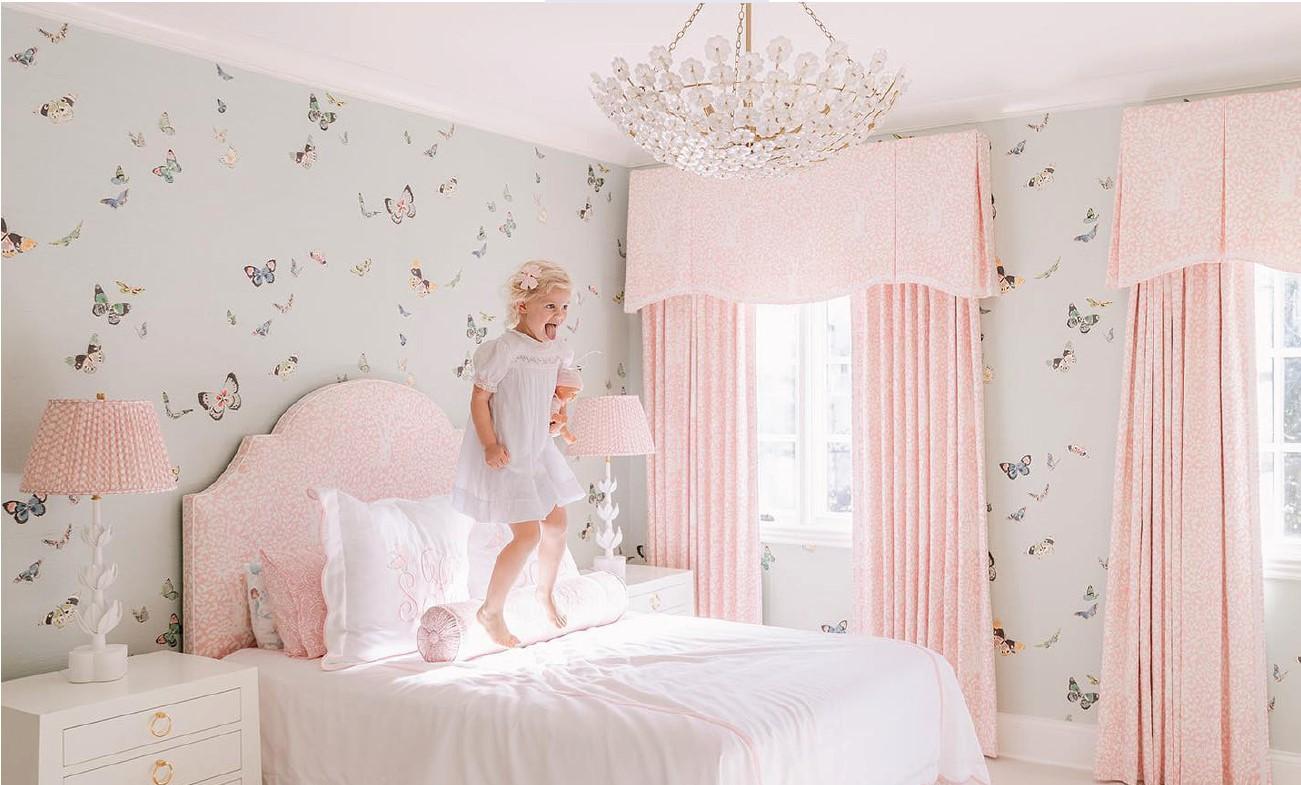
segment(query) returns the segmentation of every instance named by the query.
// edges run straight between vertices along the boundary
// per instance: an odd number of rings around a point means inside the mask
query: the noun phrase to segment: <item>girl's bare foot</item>
[[[514,648],[520,645],[519,639],[510,632],[505,623],[502,613],[488,613],[483,605],[476,613],[476,619],[483,625],[491,639],[499,645],[509,648]]]
[[[559,612],[555,604],[553,594],[539,591],[535,593],[538,601],[543,608],[552,624],[558,628],[563,629],[567,623],[566,617]]]

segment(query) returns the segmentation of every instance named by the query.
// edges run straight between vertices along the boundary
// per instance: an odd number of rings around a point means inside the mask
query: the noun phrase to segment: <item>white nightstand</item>
[[[61,671],[11,680],[0,685],[3,698],[3,782],[7,785],[116,785],[123,782],[142,785],[261,785],[257,670],[252,668],[170,651],[162,651],[129,657],[127,676],[115,682],[72,684]]]
[[[626,568],[626,580],[629,602],[629,610],[639,612],[694,616],[694,577],[692,571],[635,564],[628,564]]]

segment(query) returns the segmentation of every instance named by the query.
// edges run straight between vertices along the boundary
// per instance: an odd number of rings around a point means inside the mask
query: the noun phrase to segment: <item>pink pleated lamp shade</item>
[[[175,490],[176,482],[161,432],[157,414],[152,402],[96,399],[54,399],[47,403],[25,466],[20,488],[22,492],[77,495],[123,493],[147,493]]]
[[[655,448],[644,410],[638,396],[632,394],[578,398],[570,404],[569,427],[578,440],[566,449],[570,456],[624,456],[652,454]]]

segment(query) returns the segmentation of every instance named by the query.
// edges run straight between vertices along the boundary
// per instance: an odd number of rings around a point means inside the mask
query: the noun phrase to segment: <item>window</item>
[[[1301,275],[1288,274],[1256,265],[1257,406],[1259,423],[1262,539],[1266,576],[1301,579]]]
[[[757,307],[758,491],[763,541],[848,546],[850,541],[851,485],[850,452],[851,405],[850,368],[850,312],[848,296],[827,302],[801,305],[763,305]]]

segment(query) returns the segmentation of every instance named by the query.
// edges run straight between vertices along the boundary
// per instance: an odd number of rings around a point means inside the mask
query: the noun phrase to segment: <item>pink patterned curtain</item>
[[[1098,742],[1095,764],[1096,778],[1152,785],[1258,785],[1269,782],[1261,556],[1258,522],[1257,427],[1254,410],[1253,275],[1250,264],[1199,264],[1137,284],[1130,299],[1128,341],[1116,464]]]
[[[647,463],[649,556],[659,566],[693,569],[696,582],[696,611],[701,616],[753,623],[762,623],[760,552],[757,505],[757,440],[755,383],[754,308],[702,295],[671,297],[642,309],[645,390],[648,418],[657,449]]]
[[[985,755],[997,755],[994,655],[988,576],[984,470],[983,400],[978,301],[915,284],[890,284],[855,294],[852,301],[853,477],[853,555],[854,629],[868,634],[912,641],[941,653],[955,669]]]

